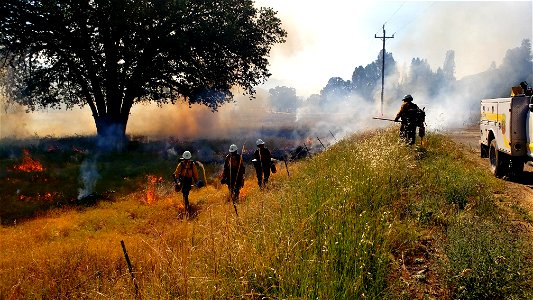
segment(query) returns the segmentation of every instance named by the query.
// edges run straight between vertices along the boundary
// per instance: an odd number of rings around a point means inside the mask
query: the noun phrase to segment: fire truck
[[[519,94],[509,98],[487,99],[481,100],[480,135],[480,143],[481,157],[489,159],[491,171],[496,177],[511,177],[516,176],[523,172],[524,164],[533,160],[533,122],[532,113],[533,109],[532,96],[527,96],[523,94]]]

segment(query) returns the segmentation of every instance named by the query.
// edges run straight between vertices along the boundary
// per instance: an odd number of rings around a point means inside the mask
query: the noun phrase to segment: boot
[[[189,207],[188,194],[186,197],[184,194],[184,201],[185,209],[188,213],[189,211]]]

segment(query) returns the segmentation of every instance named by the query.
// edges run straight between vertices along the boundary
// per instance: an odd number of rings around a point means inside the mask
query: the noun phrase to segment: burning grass
[[[266,191],[258,190],[252,167],[247,165],[245,186],[236,205],[238,216],[228,197],[228,190],[213,177],[208,179],[206,188],[192,190],[190,197],[193,214],[184,214],[181,195],[174,192],[168,173],[175,167],[175,162],[127,153],[122,157],[101,158],[99,168],[103,177],[132,189],[127,192],[116,191],[112,201],[101,201],[90,207],[65,207],[53,209],[33,220],[0,228],[0,278],[0,298],[134,298],[135,292],[120,245],[121,239],[125,242],[142,297],[146,299],[193,298],[198,299],[259,298],[382,299],[465,298],[476,298],[482,287],[490,295],[503,295],[508,298],[531,297],[532,285],[527,276],[531,273],[530,250],[522,248],[519,234],[511,229],[506,217],[494,203],[492,192],[500,188],[487,170],[480,170],[461,152],[440,135],[428,134],[428,148],[409,148],[396,139],[396,130],[385,130],[359,135],[340,142],[323,153],[303,161],[289,164],[291,178],[280,164]],[[217,174],[217,165],[206,165],[207,174]],[[131,159],[137,162],[137,169],[126,162]]]
[[[156,200],[156,188],[158,184],[163,182],[163,177],[159,176],[151,175],[146,175],[147,179],[146,196],[146,203],[151,204],[153,204]]]
[[[30,172],[40,172],[44,171],[44,169],[41,163],[30,156],[30,154],[29,150],[25,149],[23,151],[22,163],[14,165],[12,169],[15,171]]]

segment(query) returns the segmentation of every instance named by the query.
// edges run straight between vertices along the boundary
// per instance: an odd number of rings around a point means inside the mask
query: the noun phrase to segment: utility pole
[[[386,36],[385,29],[385,24],[383,24],[383,36],[378,37],[375,33],[375,38],[379,38],[382,39],[383,43],[382,62],[382,77],[381,96],[381,114],[383,117],[383,110],[384,92],[384,80],[385,60],[385,43],[386,39],[390,38],[394,38],[394,33],[392,36],[388,37]]]

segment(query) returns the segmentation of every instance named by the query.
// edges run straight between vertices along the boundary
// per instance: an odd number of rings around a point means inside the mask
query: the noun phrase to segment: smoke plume
[[[384,108],[381,112],[380,81],[376,86],[371,99],[362,99],[355,94],[327,98],[327,103],[317,103],[315,94],[300,102],[296,112],[286,112],[281,104],[272,109],[266,86],[257,87],[256,99],[250,100],[245,96],[236,97],[235,102],[226,104],[215,113],[205,106],[180,103],[158,107],[152,104],[134,106],[131,112],[126,134],[155,137],[175,137],[180,140],[215,139],[231,139],[236,143],[255,140],[282,128],[293,128],[287,139],[326,137],[333,142],[352,132],[375,127],[388,126],[389,122],[372,120],[373,116],[394,117],[402,103],[401,99],[404,94],[412,94],[418,106],[426,108],[428,129],[443,129],[460,126],[475,120],[479,112],[478,104],[482,98],[499,97],[519,82],[502,82],[510,76],[496,76],[495,71],[503,68],[507,51],[519,46],[522,39],[532,39],[531,2],[438,2],[425,5],[415,2],[407,2],[387,23],[387,34],[397,31],[394,39],[387,40],[387,51],[393,54],[401,76],[385,78]],[[283,10],[286,4],[280,4],[283,25],[289,34],[287,43],[274,46],[270,60],[272,74],[269,87],[273,84],[294,87],[299,96],[302,92],[297,84],[312,81],[306,77],[313,73],[330,74],[331,69],[323,69],[337,64],[336,52],[347,47],[348,34],[337,42],[332,38],[336,32],[326,32],[331,37],[326,44],[301,26],[303,20],[290,18],[290,14]],[[3,109],[0,116],[0,138],[8,136],[27,137],[36,134],[40,136],[91,135],[97,133],[89,108],[65,111],[24,114],[22,109],[6,113]],[[455,82],[450,85],[437,81],[426,84],[419,84],[400,89],[404,79],[411,76],[410,64],[413,58],[427,59],[433,73],[445,65],[446,53],[451,50],[455,51]],[[318,44],[327,46],[330,55],[326,57],[307,57],[303,53]],[[411,6],[428,7],[419,13],[407,18],[401,16]],[[313,29],[319,29],[327,19],[325,14],[318,22],[312,19]],[[375,58],[381,50],[371,31],[366,42],[377,43]],[[360,42],[354,49],[353,57],[364,56],[355,50],[366,48]],[[519,69],[519,65],[512,65],[510,59],[504,67],[508,70]],[[371,18],[362,13],[355,19],[368,22]],[[279,81],[290,77],[288,73],[297,75],[293,82]],[[353,70],[358,66],[346,60],[342,63]],[[297,68],[299,61],[305,61],[305,67]],[[343,26],[337,26],[336,31],[346,30]],[[319,17],[324,11],[314,9]],[[316,86],[315,93],[320,93],[321,88]],[[375,4],[392,6],[387,2]],[[330,76],[341,76],[344,71]],[[259,1],[268,6],[269,1]],[[300,14],[298,18],[306,17]]]
[[[97,160],[97,156],[89,157],[85,159],[82,163],[80,167],[80,171],[79,180],[82,186],[79,190],[78,197],[78,201],[90,195],[93,191],[96,185],[96,183],[100,176],[99,176],[96,164]]]
[[[152,104],[144,105],[138,105],[132,109],[130,120],[126,132],[136,135],[146,135],[154,137],[177,137],[184,140],[205,139],[225,139],[230,138],[256,135],[258,130],[284,124],[272,121],[272,112],[269,107],[268,94],[262,89],[258,89],[254,99],[250,100],[249,96],[237,96],[234,102],[225,104],[215,112],[202,105],[193,105],[189,107],[187,103],[180,102],[173,105],[169,104],[158,107]]]
[[[26,125],[32,120],[28,116],[23,107],[19,105],[12,103],[8,103],[5,97],[0,93],[0,138],[12,138],[27,137],[31,135],[31,134]]]

